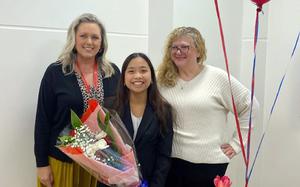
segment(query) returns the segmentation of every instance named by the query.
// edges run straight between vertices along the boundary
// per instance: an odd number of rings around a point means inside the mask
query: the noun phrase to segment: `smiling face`
[[[76,42],[75,46],[77,53],[77,57],[78,61],[95,59],[96,54],[98,53],[101,47],[101,30],[99,26],[95,23],[81,23],[78,27],[76,33],[76,37],[75,42]]]
[[[151,72],[150,68],[148,64],[144,59],[140,57],[136,57],[131,60],[128,65],[125,71],[124,83],[131,93],[138,94],[147,94],[147,90],[151,83]]]
[[[177,38],[173,41],[171,46],[170,48],[171,58],[175,65],[179,68],[181,68],[189,65],[192,63],[197,63],[197,57],[199,57],[199,54],[196,49],[193,40],[190,36],[189,36],[184,35]]]

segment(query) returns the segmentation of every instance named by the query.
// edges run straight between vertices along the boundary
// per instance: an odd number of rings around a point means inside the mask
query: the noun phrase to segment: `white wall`
[[[36,175],[33,151],[33,134],[37,95],[40,81],[45,70],[48,65],[56,60],[65,42],[66,34],[66,30],[73,19],[86,11],[96,14],[103,22],[108,32],[108,40],[109,44],[108,57],[120,67],[126,56],[135,51],[148,52],[148,0],[133,0],[129,1],[117,0],[91,0],[87,1],[79,0],[67,0],[63,1],[57,0],[48,1],[32,0],[23,1],[13,0],[1,0],[0,13],[0,55],[1,59],[0,64],[0,84],[1,86],[0,101],[1,106],[0,111],[1,122],[0,129],[0,143],[1,151],[0,160],[1,164],[0,173],[0,187],[31,187],[35,186]]]
[[[300,0],[289,0],[288,2],[283,0],[271,1],[269,8],[268,38],[266,67],[265,88],[265,126],[267,123],[267,117],[270,111],[272,103],[280,81],[285,70],[287,64],[291,63],[279,96],[278,101],[268,128],[265,143],[262,149],[262,158],[260,164],[264,172],[261,173],[261,186],[272,186],[276,187],[285,186],[300,186],[299,175],[300,164],[299,160],[300,156],[300,129],[299,118],[300,120],[299,110],[300,98],[299,100],[300,87],[299,89],[300,47],[299,43],[296,53],[292,62],[290,58],[295,41],[297,36],[300,31]]]
[[[148,53],[150,58],[155,67],[159,65],[160,63],[162,58],[163,52],[163,48],[168,34],[173,27],[173,0],[150,0],[149,3],[149,25],[148,30],[149,28]]]

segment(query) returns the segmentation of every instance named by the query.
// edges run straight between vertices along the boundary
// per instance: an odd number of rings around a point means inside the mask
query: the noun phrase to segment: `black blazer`
[[[139,163],[143,179],[147,180],[149,184],[149,187],[164,187],[165,183],[171,163],[170,156],[172,148],[173,131],[172,124],[173,123],[171,110],[168,116],[164,116],[167,118],[167,128],[166,132],[162,135],[160,130],[160,126],[155,112],[152,107],[148,104],[146,107],[140,124],[134,142]],[[133,136],[133,126],[131,116],[130,107],[128,103],[124,108],[125,110],[121,118],[127,129],[132,138]]]

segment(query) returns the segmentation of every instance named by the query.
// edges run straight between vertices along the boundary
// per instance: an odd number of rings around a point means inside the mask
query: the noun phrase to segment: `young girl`
[[[158,90],[154,69],[148,57],[142,53],[133,53],[126,58],[123,64],[119,87],[117,107],[119,114],[134,142],[139,163],[142,175],[144,180],[147,180],[149,187],[164,187],[166,179],[170,166],[170,157],[172,145],[173,132],[172,127],[172,111],[171,107],[161,95]]]

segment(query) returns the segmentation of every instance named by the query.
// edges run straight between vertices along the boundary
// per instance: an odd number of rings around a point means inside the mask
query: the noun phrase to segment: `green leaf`
[[[98,111],[97,118],[99,128],[103,131],[106,132],[105,129],[104,125],[101,120],[100,115],[100,114]]]
[[[105,116],[105,123],[104,121],[105,125],[105,126],[109,126],[110,117],[110,113],[108,111]]]
[[[110,114],[108,111],[105,116],[105,123],[104,121],[106,129],[106,133],[110,136],[112,143],[112,147],[114,147],[116,151],[120,154],[120,151],[119,151],[115,141],[114,135],[110,124]]]
[[[114,142],[114,139],[111,127],[109,121],[110,123],[110,114],[108,111],[105,116],[104,124],[105,128],[105,132],[111,137],[112,142]]]
[[[77,115],[72,109],[71,112],[71,123],[74,129],[79,128],[82,124],[81,120],[80,119]]]
[[[117,146],[116,145],[115,140],[112,129],[111,130],[110,119],[110,114],[108,111],[105,115],[104,125],[102,122],[100,118],[100,114],[99,111],[97,116],[98,124],[98,125],[102,131],[106,132],[107,135],[111,141],[110,147],[111,146],[119,153],[121,152],[119,151]]]
[[[73,142],[74,141],[74,137],[70,136],[61,136],[57,138],[59,139],[59,140],[62,145],[67,145]]]

